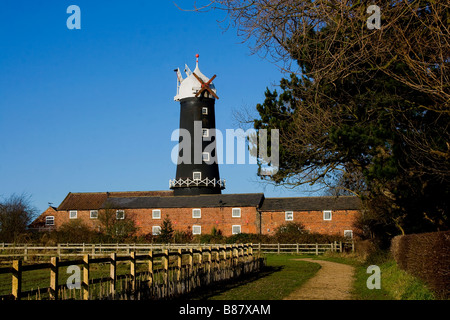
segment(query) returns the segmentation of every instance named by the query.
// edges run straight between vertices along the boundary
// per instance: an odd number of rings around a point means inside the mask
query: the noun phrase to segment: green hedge
[[[450,297],[450,231],[406,235],[394,237],[391,244],[391,252],[399,267],[414,276],[422,280],[440,297],[446,299]]]

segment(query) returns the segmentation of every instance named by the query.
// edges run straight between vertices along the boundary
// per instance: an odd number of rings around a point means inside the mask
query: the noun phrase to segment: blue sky
[[[216,103],[216,127],[222,131],[239,128],[233,118],[233,111],[242,107],[253,108],[264,99],[264,90],[279,82],[282,74],[275,65],[252,54],[233,28],[224,31],[218,21],[225,17],[223,12],[217,10],[206,13],[180,11],[171,1],[124,0],[119,1],[47,0],[43,1],[3,0],[0,7],[0,196],[6,197],[13,193],[26,193],[32,196],[33,204],[42,212],[50,202],[57,206],[69,192],[137,191],[144,190],[168,190],[168,181],[175,177],[176,166],[171,161],[171,150],[177,144],[169,139],[179,123],[179,103],[173,100],[176,90],[175,68],[183,69],[185,62],[194,70],[196,53],[200,54],[199,65],[202,73],[209,77],[218,75],[214,81],[219,99]],[[221,177],[227,180],[226,193],[243,193],[264,192],[266,196],[308,196],[312,194],[299,189],[291,190],[258,182],[255,165],[222,164],[220,168]],[[68,5],[79,5],[81,12],[81,30],[69,30],[66,25]],[[180,1],[180,5],[188,9],[195,1]]]

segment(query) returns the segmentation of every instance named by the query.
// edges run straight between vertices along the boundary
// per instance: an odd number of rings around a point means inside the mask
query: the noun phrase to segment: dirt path
[[[297,260],[306,261],[320,264],[321,268],[314,277],[308,280],[305,284],[285,298],[285,300],[350,300],[353,280],[354,267],[339,263],[305,258],[303,259],[295,259]]]

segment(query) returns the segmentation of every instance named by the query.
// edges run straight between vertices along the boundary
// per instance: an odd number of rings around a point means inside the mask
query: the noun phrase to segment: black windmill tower
[[[218,99],[215,88],[212,82],[216,76],[208,78],[200,72],[198,65],[198,53],[196,56],[196,68],[192,73],[186,64],[185,70],[187,77],[183,78],[179,69],[176,69],[177,75],[177,94],[174,98],[175,101],[180,101],[180,130],[179,147],[184,146],[183,150],[179,150],[176,174],[176,178],[168,183],[173,190],[175,196],[188,195],[213,194],[220,194],[221,190],[225,188],[225,180],[220,179],[217,159],[215,133],[215,100]],[[187,132],[191,140],[186,137]]]

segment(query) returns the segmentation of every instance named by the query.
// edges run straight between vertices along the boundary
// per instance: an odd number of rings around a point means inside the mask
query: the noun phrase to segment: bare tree
[[[5,242],[14,242],[19,239],[19,237],[25,234],[28,226],[37,212],[37,209],[32,205],[31,196],[24,194],[16,195],[18,194],[13,194],[1,202],[0,203],[0,241]]]

